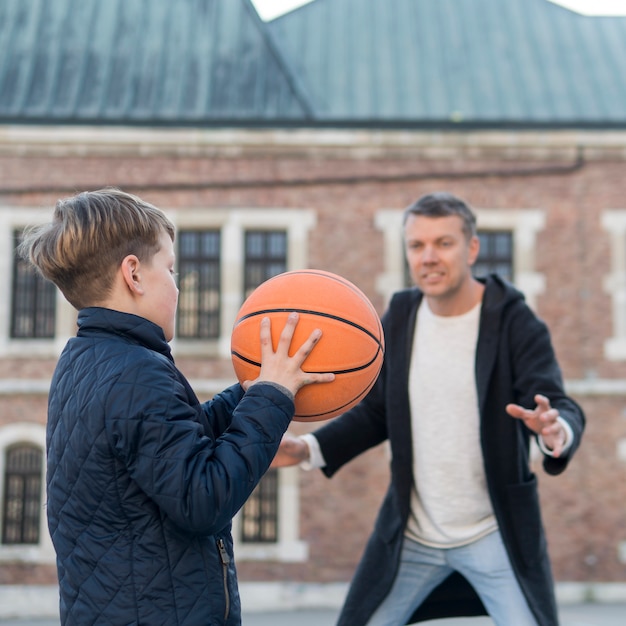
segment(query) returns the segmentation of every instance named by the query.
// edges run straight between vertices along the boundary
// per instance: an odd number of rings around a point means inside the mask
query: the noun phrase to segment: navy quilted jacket
[[[176,368],[160,327],[140,317],[96,307],[79,311],[77,335],[69,341],[60,358],[51,385],[47,434],[48,468],[47,480],[49,528],[57,555],[62,625],[207,626],[240,625],[240,605],[232,553],[231,520],[267,469],[293,414],[293,401],[270,384],[253,385],[245,395],[239,385],[228,388],[208,403],[200,404],[183,375]]]

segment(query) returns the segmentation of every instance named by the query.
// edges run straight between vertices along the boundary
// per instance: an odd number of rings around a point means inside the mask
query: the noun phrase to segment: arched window
[[[42,507],[41,499],[43,451],[38,447],[30,444],[17,444],[6,448],[5,472],[2,509],[3,513],[2,536],[2,543],[6,545],[23,544],[38,544],[40,537],[40,519]]]

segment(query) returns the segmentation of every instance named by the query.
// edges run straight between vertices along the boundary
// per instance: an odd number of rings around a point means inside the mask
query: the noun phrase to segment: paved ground
[[[602,604],[575,605],[563,606],[560,611],[561,626],[626,626],[626,604]],[[334,626],[337,613],[336,611],[321,611],[304,610],[296,612],[245,614],[242,620],[244,626]],[[423,622],[422,625],[441,626],[493,626],[492,620],[488,618],[458,618]]]
[[[561,626],[626,626],[626,604],[613,604],[597,603],[595,604],[571,605],[564,605],[560,610]],[[263,613],[243,614],[243,626],[334,626],[337,614],[336,610],[319,610],[304,609],[296,611],[272,612]],[[429,621],[421,624],[435,626],[493,626],[493,622],[488,618],[463,618]],[[58,620],[48,619],[37,619],[5,620],[0,619],[0,626],[59,626]]]

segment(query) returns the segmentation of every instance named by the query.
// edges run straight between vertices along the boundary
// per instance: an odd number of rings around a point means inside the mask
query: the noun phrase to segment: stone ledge
[[[311,609],[338,609],[342,603],[348,588],[348,583],[330,583],[326,584],[306,583],[251,583],[241,582],[240,587],[242,605],[247,612],[268,612],[284,610]],[[0,585],[0,619],[23,618],[53,618],[58,616],[58,592],[56,586],[31,585]],[[563,582],[556,585],[557,600],[560,606],[584,603],[618,603],[626,601],[626,582],[606,583]]]

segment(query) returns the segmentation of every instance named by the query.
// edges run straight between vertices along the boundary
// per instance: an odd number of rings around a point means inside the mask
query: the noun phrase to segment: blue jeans
[[[455,548],[442,549],[425,546],[406,538],[404,540],[399,571],[391,590],[369,621],[367,626],[404,626],[411,615],[435,587],[455,570],[468,580],[479,596],[497,626],[538,626],[536,621],[521,590],[513,572],[499,532],[496,531],[468,545]]]

